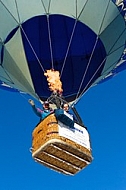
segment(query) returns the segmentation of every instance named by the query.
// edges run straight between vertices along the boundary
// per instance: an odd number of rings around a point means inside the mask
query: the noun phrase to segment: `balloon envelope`
[[[7,84],[12,88],[25,92],[35,97],[39,97],[43,100],[49,97],[51,93],[49,90],[46,78],[44,75],[44,71],[51,69],[58,70],[61,74],[61,79],[63,86],[63,95],[67,101],[74,101],[78,96],[83,94],[87,89],[101,81],[109,75],[113,70],[117,69],[119,63],[122,59],[125,46],[126,33],[125,29],[126,29],[123,9],[116,5],[116,1],[105,0],[100,0],[94,1],[90,0],[86,1],[64,0],[65,1],[57,0],[51,0],[53,1],[45,0],[41,1],[31,0],[30,2],[23,0],[16,0],[17,4],[12,0],[4,1],[0,1],[0,48],[0,74],[1,86],[4,87],[3,84]]]

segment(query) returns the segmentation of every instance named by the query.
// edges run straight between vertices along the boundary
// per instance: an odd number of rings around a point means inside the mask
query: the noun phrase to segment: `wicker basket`
[[[47,117],[40,123],[37,125],[32,134],[32,157],[38,162],[46,166],[59,172],[64,174],[73,175],[75,174],[87,166],[92,160],[92,155],[90,150],[74,141],[60,135],[59,134],[59,125],[57,120],[56,119],[54,114],[52,114]]]

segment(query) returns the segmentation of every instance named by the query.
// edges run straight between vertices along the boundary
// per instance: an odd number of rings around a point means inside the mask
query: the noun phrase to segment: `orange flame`
[[[47,78],[48,83],[50,91],[62,93],[63,91],[62,86],[62,82],[60,80],[60,75],[59,71],[54,71],[53,69],[51,70],[46,70],[46,72],[44,74]]]

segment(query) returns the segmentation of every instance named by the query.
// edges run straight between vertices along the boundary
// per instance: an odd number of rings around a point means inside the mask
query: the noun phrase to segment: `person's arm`
[[[37,109],[36,107],[33,100],[29,100],[30,105],[31,105],[34,112],[38,117],[39,117],[43,116],[41,115],[42,113],[42,109],[41,111],[38,107]]]
[[[35,114],[39,117],[41,117],[42,112],[38,107],[37,109],[35,105],[33,105],[32,108]]]

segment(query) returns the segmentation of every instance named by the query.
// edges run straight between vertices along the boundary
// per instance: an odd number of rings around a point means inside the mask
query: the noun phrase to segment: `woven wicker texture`
[[[86,148],[80,145],[75,142],[68,139],[64,137],[59,136],[58,129],[58,123],[54,115],[55,114],[51,114],[40,123],[38,125],[34,130],[32,134],[33,139],[32,142],[32,155],[34,159],[38,162],[51,168],[59,172],[70,175],[74,175],[75,174],[87,166],[92,160],[92,156],[90,151]]]

